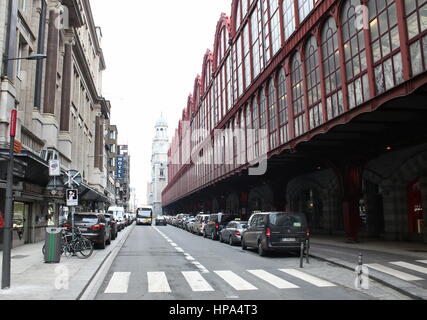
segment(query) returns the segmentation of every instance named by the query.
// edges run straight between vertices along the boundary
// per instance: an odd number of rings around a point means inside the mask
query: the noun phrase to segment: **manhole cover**
[[[28,257],[28,255],[15,255],[17,256],[13,256],[12,259],[22,259]]]

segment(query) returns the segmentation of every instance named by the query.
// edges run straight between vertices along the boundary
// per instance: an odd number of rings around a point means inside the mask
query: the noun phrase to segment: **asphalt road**
[[[96,296],[96,300],[357,300],[380,299],[405,299],[403,295],[370,280],[369,289],[357,290],[355,286],[356,273],[312,258],[309,264],[305,264],[303,269],[299,269],[299,257],[291,254],[272,254],[266,257],[260,257],[256,251],[243,251],[240,246],[232,246],[191,234],[183,230],[170,226],[162,227],[136,226],[130,235],[111,266]]]

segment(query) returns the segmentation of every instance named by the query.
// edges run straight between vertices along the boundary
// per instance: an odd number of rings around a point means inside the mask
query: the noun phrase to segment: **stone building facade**
[[[48,161],[52,159],[60,160],[62,173],[68,170],[79,170],[84,181],[79,188],[80,196],[80,210],[91,211],[102,211],[108,207],[112,199],[106,191],[108,183],[108,151],[105,147],[105,130],[110,118],[111,103],[102,96],[102,74],[106,67],[100,42],[102,37],[101,30],[95,25],[89,0],[5,0],[0,2],[0,54],[6,58],[24,58],[37,54],[46,55],[47,59],[31,60],[4,60],[1,70],[0,107],[0,152],[3,157],[0,162],[0,210],[4,212],[5,185],[7,161],[4,156],[9,148],[9,126],[11,110],[18,110],[17,134],[16,138],[18,145],[22,145],[22,152],[16,155],[17,161],[15,168],[14,191],[14,246],[39,241],[44,238],[44,227],[57,224],[68,209],[64,205],[64,189],[58,178],[52,182],[49,177]]]

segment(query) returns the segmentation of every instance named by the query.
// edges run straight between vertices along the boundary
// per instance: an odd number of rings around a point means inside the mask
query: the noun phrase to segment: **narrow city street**
[[[191,234],[183,230],[169,226],[164,227],[136,226],[113,263],[96,297],[97,300],[263,300],[335,300],[404,299],[408,298],[371,280],[369,290],[360,291],[355,289],[356,273],[312,258],[309,264],[305,264],[303,269],[299,269],[299,259],[296,255],[281,253],[272,254],[266,257],[261,257],[254,251],[243,251],[240,246],[232,246]]]

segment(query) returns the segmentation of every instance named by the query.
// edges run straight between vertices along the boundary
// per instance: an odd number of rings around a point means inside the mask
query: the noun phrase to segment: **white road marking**
[[[228,283],[231,286],[236,290],[240,291],[257,290],[259,289],[257,288],[233,272],[231,271],[215,271],[215,273]]]
[[[427,264],[427,260],[417,260],[417,262],[424,263],[422,264]]]
[[[195,259],[191,256],[187,254],[184,254],[186,259],[189,261],[195,261]]]
[[[390,275],[406,281],[411,281],[424,280],[421,278],[417,277],[410,274],[398,271],[379,264],[367,264],[366,266],[368,267],[376,270]]]
[[[193,264],[203,272],[201,273],[209,273],[209,271],[202,265],[197,261],[195,261],[191,263]]]
[[[391,264],[405,268],[416,271],[417,272],[427,274],[427,268],[418,266],[413,264],[408,263],[399,261],[400,262],[391,262]]]
[[[129,272],[115,272],[112,277],[110,281],[108,286],[105,291],[106,294],[122,294],[127,293],[129,284],[129,281],[131,273]]]
[[[179,247],[175,247],[176,251],[183,253],[184,253],[184,250],[183,249]]]
[[[164,272],[147,272],[148,282],[148,292],[151,293],[170,293],[171,291],[166,275]]]
[[[266,271],[262,270],[247,270],[248,272],[265,281],[279,289],[284,289],[299,288],[299,287],[289,282],[270,273]]]
[[[179,247],[178,246],[177,244],[172,242],[171,245],[175,247]]]
[[[196,292],[208,292],[215,291],[210,285],[202,276],[199,272],[195,271],[190,271],[192,272],[182,272],[183,275],[193,291]]]
[[[280,269],[280,271],[302,280],[318,287],[332,287],[337,286],[332,283],[324,280],[305,273],[295,269]]]

